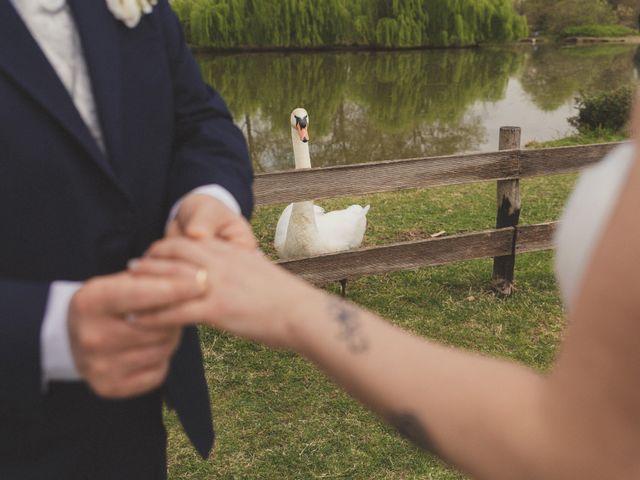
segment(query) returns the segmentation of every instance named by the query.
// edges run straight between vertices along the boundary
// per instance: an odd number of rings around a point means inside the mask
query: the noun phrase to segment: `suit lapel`
[[[0,71],[4,71],[15,83],[20,88],[35,101],[81,145],[88,155],[113,182],[123,194],[130,199],[129,195],[123,189],[110,162],[97,144],[75,106],[65,87],[19,15],[8,0],[0,0]],[[111,100],[118,95],[108,90],[106,94],[97,95],[97,110],[106,109],[105,119],[100,116],[109,151],[117,155],[118,149],[117,135],[113,135],[108,127],[115,124],[116,128],[120,124],[112,119],[117,115],[118,102]],[[91,72],[93,79],[101,86],[112,79],[112,73],[102,80],[96,76],[102,74],[104,69],[99,68]],[[89,51],[85,50],[85,56],[95,55],[95,42],[89,41]],[[75,3],[91,5],[96,8],[96,2],[81,0]],[[95,84],[94,91],[100,91]],[[86,35],[81,39],[85,42]]]
[[[117,171],[119,165],[123,160],[122,144],[121,99],[121,70],[119,50],[119,39],[118,30],[121,26],[109,11],[105,1],[77,0],[68,0],[76,21],[82,44],[85,58],[91,79],[94,97],[110,161]]]

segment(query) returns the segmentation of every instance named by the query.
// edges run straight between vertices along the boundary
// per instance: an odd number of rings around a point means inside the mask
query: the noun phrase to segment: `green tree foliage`
[[[637,0],[608,0],[608,2],[613,8],[621,23],[629,27],[636,29],[640,29],[640,2]]]
[[[194,46],[221,48],[254,47],[312,47],[356,45],[381,47],[464,46],[490,41],[510,41],[528,34],[526,20],[516,13],[511,0],[245,0],[173,0],[172,4],[184,24],[188,39]]]
[[[523,7],[531,29],[552,33],[559,33],[569,27],[598,24],[612,24],[617,22],[617,18],[613,8],[606,0],[525,0]]]

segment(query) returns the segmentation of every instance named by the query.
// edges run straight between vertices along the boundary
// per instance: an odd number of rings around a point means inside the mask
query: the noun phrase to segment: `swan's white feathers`
[[[362,207],[358,205],[353,205],[343,210],[328,212],[309,201],[291,204],[285,208],[277,224],[274,241],[274,245],[280,258],[284,259],[331,253],[357,248],[362,244],[367,222],[366,217],[370,206]],[[291,114],[291,131],[296,168],[310,168],[311,164],[308,141],[308,137],[303,140],[298,131],[299,127],[307,129],[309,117],[306,110],[298,108]]]
[[[354,205],[342,210],[326,212],[322,207],[314,205],[314,211],[317,230],[316,241],[311,254],[316,255],[331,253],[357,248],[362,244],[367,224],[367,214],[371,206],[363,207],[359,205]],[[277,224],[274,244],[280,258],[286,259],[298,256],[297,252],[290,251],[285,247],[286,237],[293,207],[291,203],[284,210]]]

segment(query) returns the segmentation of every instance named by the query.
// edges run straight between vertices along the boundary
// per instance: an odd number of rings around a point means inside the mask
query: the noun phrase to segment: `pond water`
[[[294,167],[289,124],[290,112],[301,105],[309,111],[312,162],[315,167],[467,152],[497,150],[499,128],[510,124],[523,128],[523,144],[531,140],[543,141],[562,137],[574,132],[566,119],[575,114],[575,97],[582,91],[610,90],[638,78],[640,69],[640,47],[618,45],[568,47],[526,45],[517,47],[419,51],[323,53],[271,53],[203,56],[198,59],[206,79],[221,92],[248,141],[256,173],[289,169]]]

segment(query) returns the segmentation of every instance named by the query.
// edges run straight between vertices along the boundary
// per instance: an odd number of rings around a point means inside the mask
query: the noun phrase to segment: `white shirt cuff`
[[[201,194],[208,195],[220,201],[228,208],[235,213],[239,215],[241,214],[241,209],[236,199],[228,190],[221,186],[216,184],[212,184],[199,187],[193,190],[176,202],[170,212],[167,222],[167,228],[176,216],[183,200],[187,196],[193,194]]]
[[[83,283],[78,282],[66,282],[58,281],[51,285],[40,338],[41,344],[41,364],[44,386],[51,381],[72,381],[81,380],[81,376],[76,367],[72,355],[67,324],[69,306],[73,296]]]

